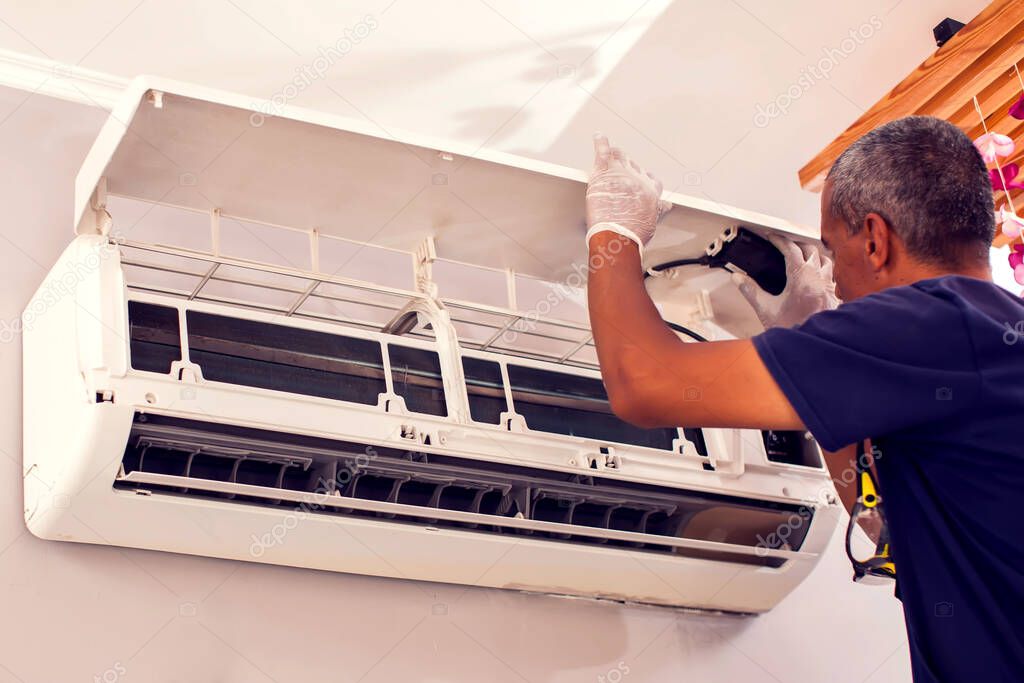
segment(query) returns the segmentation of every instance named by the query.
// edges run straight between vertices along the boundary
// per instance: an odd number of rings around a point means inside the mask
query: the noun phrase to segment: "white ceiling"
[[[412,0],[273,2],[266,0],[109,0],[103,3],[9,3],[0,10],[0,47],[125,77],[148,73],[219,87],[261,98],[289,95],[288,103],[362,118],[385,130],[394,127],[516,153],[582,169],[590,164],[590,134],[598,128],[665,180],[666,187],[813,226],[817,224],[816,198],[798,189],[796,170],[935,49],[929,29],[947,15],[967,22],[986,4],[983,0],[867,0],[857,3],[793,1],[609,0],[580,3],[498,0],[416,2]],[[285,88],[297,75],[317,67],[317,59],[347,36],[352,38],[324,72],[293,93]],[[757,111],[791,89],[797,94],[785,116],[755,122]],[[829,78],[810,76],[808,69],[831,53]],[[850,42],[851,29],[869,37]]]

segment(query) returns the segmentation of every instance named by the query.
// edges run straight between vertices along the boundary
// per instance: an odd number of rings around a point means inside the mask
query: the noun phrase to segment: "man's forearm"
[[[638,248],[632,241],[610,232],[596,233],[590,241],[590,270],[588,284],[588,301],[591,323],[603,379],[616,415],[640,427],[691,426],[774,429],[802,429],[802,423],[758,357],[751,340],[731,340],[702,343],[685,343],[667,326],[645,290]]]
[[[664,323],[645,289],[639,251],[636,243],[613,232],[602,232],[594,235],[590,241],[588,288],[588,306],[593,333],[605,385],[613,405],[627,403],[634,390],[659,364],[659,357],[664,357],[666,348],[681,343]]]

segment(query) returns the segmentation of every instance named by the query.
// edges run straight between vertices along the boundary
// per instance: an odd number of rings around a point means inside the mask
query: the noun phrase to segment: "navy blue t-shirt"
[[[962,276],[945,276],[882,291],[815,315],[795,329],[771,329],[753,339],[761,358],[813,436],[829,451],[869,438],[880,448],[877,467],[908,631],[915,682],[1024,681],[1024,321],[1024,302],[990,282]]]

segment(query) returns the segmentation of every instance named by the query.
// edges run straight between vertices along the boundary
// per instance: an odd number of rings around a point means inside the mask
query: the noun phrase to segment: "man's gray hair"
[[[911,116],[891,122],[873,130],[850,145],[835,162],[827,176],[832,185],[831,213],[846,223],[851,235],[861,231],[868,213],[878,213],[905,243],[909,253],[919,261],[942,266],[957,266],[987,259],[995,228],[993,191],[985,163],[967,135],[951,123],[933,117]]]

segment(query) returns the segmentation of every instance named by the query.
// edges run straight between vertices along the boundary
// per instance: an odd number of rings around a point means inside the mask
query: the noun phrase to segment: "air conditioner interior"
[[[105,201],[114,223],[109,237],[119,252],[129,295],[130,361],[133,370],[183,378],[182,359],[200,370],[201,380],[380,408],[382,396],[397,395],[408,414],[447,420],[454,398],[446,395],[439,348],[444,343],[422,303],[435,300],[456,335],[469,419],[497,430],[514,430],[516,419],[530,432],[598,441],[604,454],[618,445],[699,459],[699,469],[716,471],[702,428],[639,429],[619,419],[611,411],[598,369],[581,276],[554,282],[517,272],[438,258],[429,239],[416,254],[304,230],[109,194]],[[291,495],[327,493],[338,500],[316,505],[314,513],[384,518],[397,522],[608,546],[779,567],[787,560],[773,553],[730,551],[729,546],[764,549],[765,539],[795,514],[808,516],[814,513],[801,505],[627,482],[599,473],[566,473],[457,457],[422,444],[354,443],[176,418],[149,411],[137,414],[115,488],[142,494],[201,497],[276,508],[311,505]],[[722,273],[688,273],[685,286],[665,277],[649,284],[673,318],[711,339],[734,336],[715,322],[703,287],[722,290]],[[820,468],[816,446],[801,433],[763,432],[768,461],[783,466]],[[799,550],[809,525],[801,531],[770,549]],[[672,538],[704,541],[725,547],[674,546]],[[218,305],[217,311],[195,310],[188,302]],[[294,324],[293,320],[314,321],[318,330]],[[363,462],[367,448],[375,452],[371,462]],[[272,315],[253,319],[244,310]],[[357,330],[386,335],[372,339]]]
[[[595,473],[568,473],[457,457],[420,448],[346,442],[176,418],[153,413],[137,413],[115,488],[142,494],[212,498],[242,504],[304,509],[319,514],[384,518],[397,522],[615,547],[780,568],[787,560],[764,552],[766,539],[775,538],[775,550],[799,550],[808,527],[784,540],[771,534],[794,515],[813,516],[805,506],[620,481]],[[343,326],[331,333],[189,309],[182,316],[176,307],[131,299],[128,305],[131,367],[136,370],[167,375],[183,357],[183,338],[191,361],[201,368],[203,380],[374,406],[390,384],[410,413],[445,418],[448,407],[434,340],[387,336],[381,342],[344,333]],[[529,430],[671,452],[679,441],[690,445],[706,470],[713,470],[702,429],[639,429],[613,416],[602,384],[598,378],[518,363],[512,355],[466,350],[460,354],[471,420],[501,429],[508,415],[519,415]],[[798,459],[814,447],[801,436],[764,433],[780,463],[809,464]],[[743,553],[724,548],[681,547],[670,542],[677,538],[758,548],[759,552]],[[289,499],[284,491],[334,495],[331,505]],[[378,502],[395,508],[359,509],[350,500]],[[440,510],[467,513],[470,519],[450,519]],[[257,488],[219,490],[213,482]],[[523,520],[540,528],[514,526],[509,520]]]
[[[375,406],[386,389],[384,349],[389,359],[391,386],[412,413],[444,417],[448,412],[437,351],[428,348],[416,348],[397,342],[382,342],[190,310],[185,313],[189,358],[200,367],[204,380],[213,381]],[[472,421],[501,427],[504,415],[518,414],[531,430],[671,451],[680,435],[678,428],[641,429],[624,422],[612,413],[604,387],[599,379],[521,365],[510,361],[463,355],[462,360]],[[177,308],[132,300],[128,307],[130,335],[130,361],[133,369],[166,374],[183,357]],[[709,455],[701,429],[684,428],[681,433],[700,457]],[[510,380],[508,393],[505,386],[505,372]]]
[[[398,343],[380,343],[339,333],[335,334],[191,310],[185,316],[190,360],[202,368],[203,379],[376,406],[386,386],[383,354],[385,347],[390,361],[392,386],[411,412],[445,417],[447,410],[437,351]],[[600,379],[516,364],[496,355],[463,352],[461,361],[466,383],[470,415],[477,423],[500,425],[504,415],[514,412],[533,430],[672,451],[677,429],[638,429],[613,416]],[[131,365],[138,370],[168,374],[175,362],[181,360],[179,317],[175,308],[131,300],[129,307]],[[766,432],[762,433],[769,461],[808,467],[821,467],[815,445],[801,432]],[[701,429],[686,426],[681,434],[699,456],[708,457],[707,447]],[[711,462],[704,462],[703,468],[713,470]]]
[[[189,496],[300,510],[312,514],[356,515],[430,526],[526,536],[543,540],[608,545],[655,553],[668,553],[780,568],[786,560],[763,553],[738,553],[725,550],[672,546],[675,538],[757,547],[795,513],[809,519],[812,512],[797,505],[615,480],[597,475],[560,472],[378,445],[347,442],[137,412],[115,488],[139,494]],[[286,501],[284,491],[338,495],[332,504]],[[799,550],[809,525],[805,524],[785,541],[778,540],[777,549]],[[375,501],[393,505],[386,509],[360,510],[349,499]],[[218,491],[208,485],[212,482],[246,485],[245,493]],[[439,518],[443,510],[469,513],[470,522]],[[509,526],[510,519],[538,522],[539,529]]]

